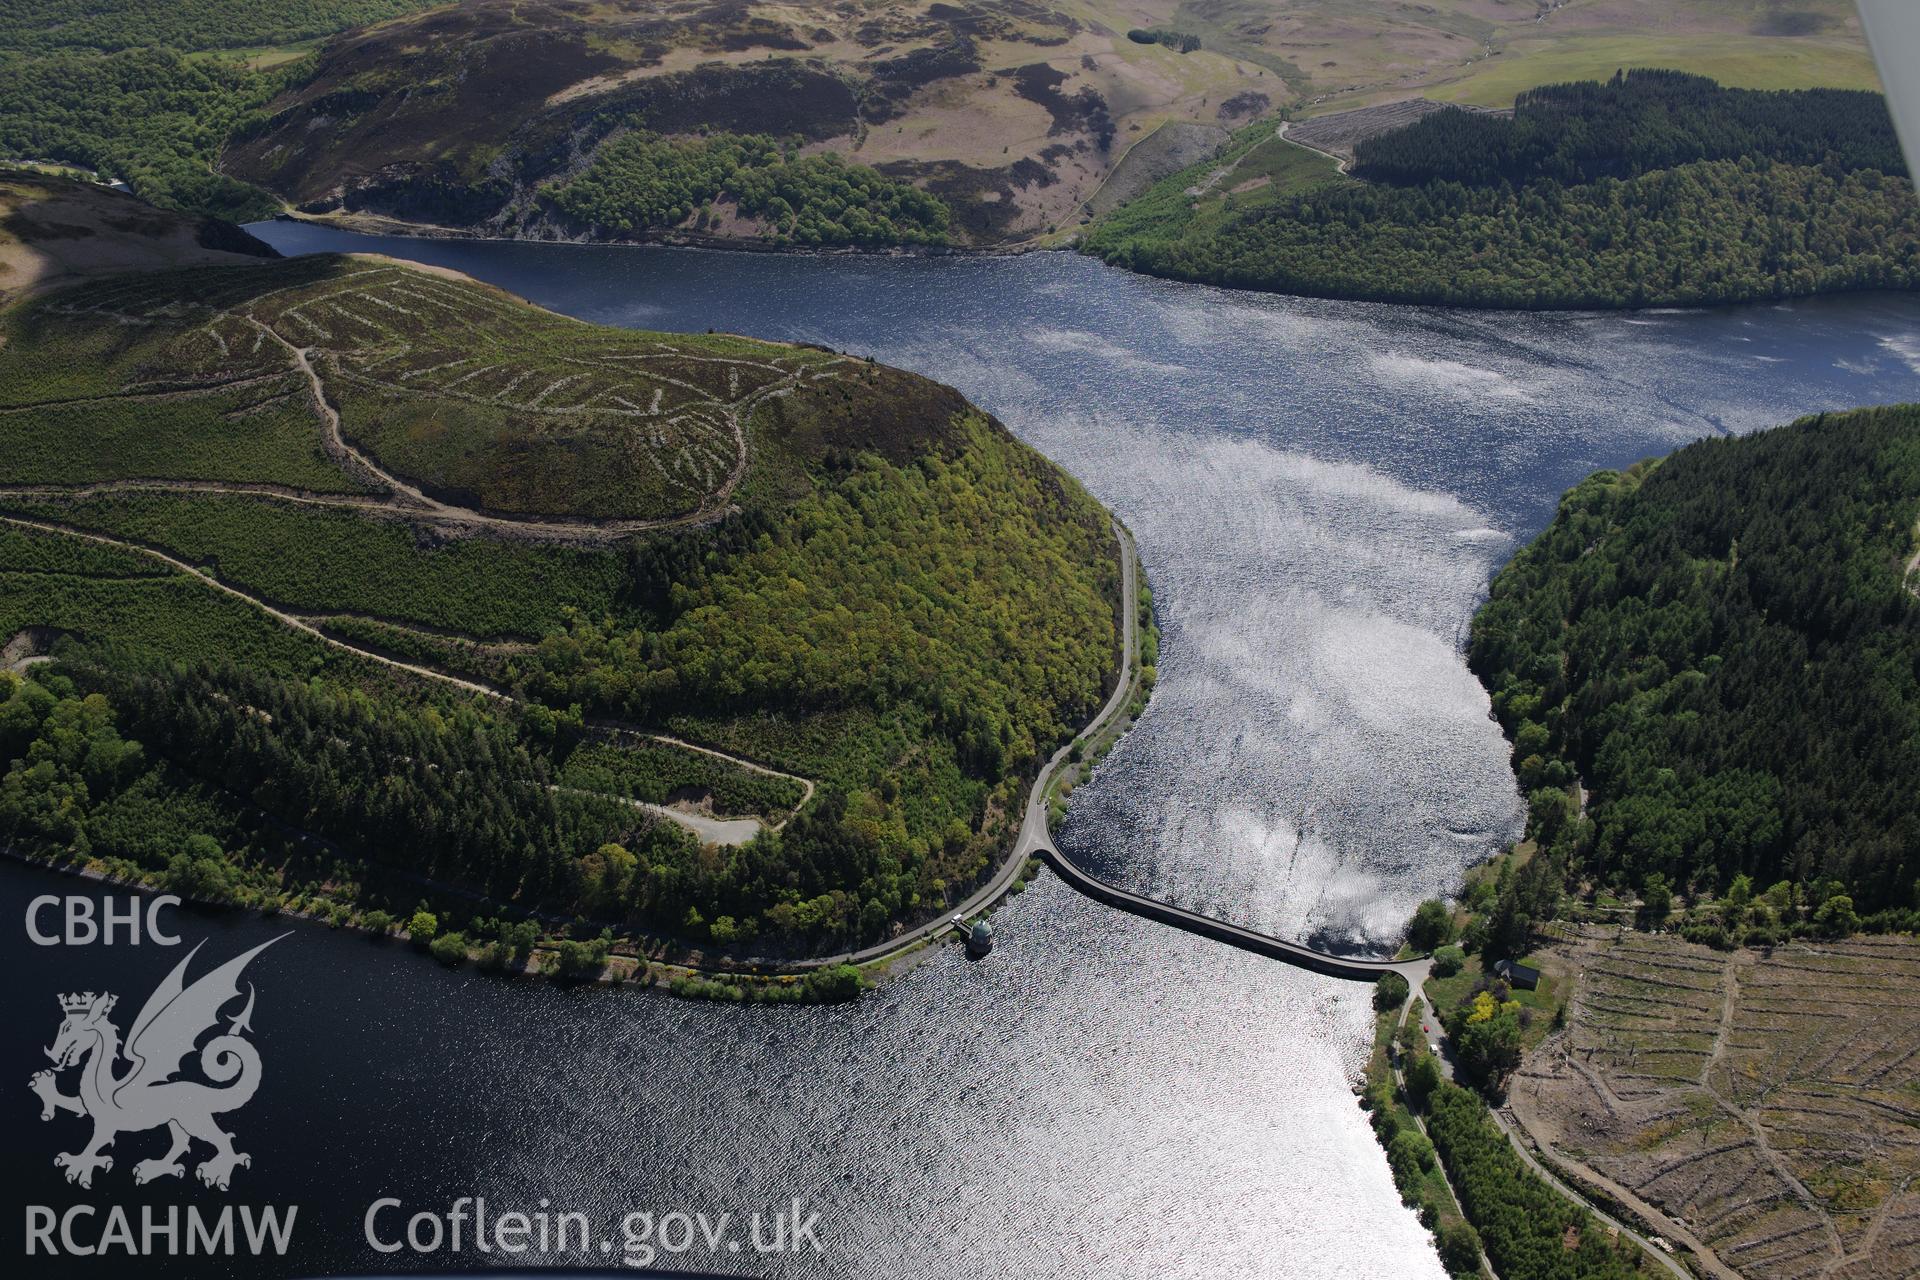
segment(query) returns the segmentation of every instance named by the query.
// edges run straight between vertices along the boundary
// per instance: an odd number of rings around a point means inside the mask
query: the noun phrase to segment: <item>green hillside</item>
[[[1745,438],[1707,440],[1623,473],[1599,472],[1567,494],[1553,523],[1500,573],[1473,627],[1468,660],[1492,692],[1530,808],[1529,832],[1546,854],[1604,884],[1658,898],[1665,888],[1713,897],[1746,876],[1745,896],[1791,881],[1770,900],[1804,903],[1808,912],[1839,897],[1881,929],[1915,927],[1920,861],[1920,610],[1912,569],[1920,510],[1920,407],[1903,406],[1824,415]]]
[[[243,49],[284,44],[310,39],[427,7],[432,0],[248,0],[244,5],[228,0],[168,0],[162,5],[146,0],[12,0],[0,16],[0,51],[40,51],[70,49],[113,51],[144,46],[161,46],[184,52]]]
[[[219,896],[401,912],[426,893],[457,914],[522,908],[703,944],[788,953],[879,939],[891,922],[935,913],[999,860],[1026,772],[1098,704],[1116,659],[1119,570],[1110,519],[1076,484],[944,386],[835,352],[727,337],[614,331],[555,317],[485,286],[376,259],[327,257],[84,282],[0,314],[0,640],[60,660],[0,677],[0,831],[60,858],[87,858]],[[761,821],[752,841],[718,848],[632,801]]]
[[[1356,145],[1349,178],[1333,174],[1330,161],[1268,134],[1263,150],[1250,154],[1259,127],[1242,133],[1222,155],[1173,176],[1093,226],[1083,247],[1120,266],[1179,279],[1311,295],[1496,307],[1597,307],[1713,304],[1853,289],[1911,289],[1920,278],[1920,211],[1882,99],[1860,90],[1728,90],[1700,77],[1665,71],[1634,71],[1605,82],[1547,86],[1522,93],[1511,117],[1446,109]],[[1285,165],[1266,151],[1290,152]]]
[[[0,156],[74,164],[124,180],[142,197],[164,209],[242,220],[270,216],[279,203],[257,188],[214,170],[230,134],[257,122],[255,114],[275,93],[307,74],[301,58],[312,41],[359,24],[376,22],[423,7],[424,0],[216,0],[20,0],[0,10]]]

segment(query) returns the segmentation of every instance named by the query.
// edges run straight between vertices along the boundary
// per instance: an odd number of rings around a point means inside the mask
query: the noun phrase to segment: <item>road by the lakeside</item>
[[[1196,934],[1337,977],[1371,981],[1386,972],[1401,972],[1416,990],[1426,977],[1427,958],[1395,961],[1338,956],[1159,902],[1106,883],[1070,862],[1054,848],[1048,826],[1048,793],[1076,744],[1094,738],[1125,713],[1139,674],[1138,568],[1136,547],[1117,519],[1112,522],[1122,571],[1122,644],[1119,676],[1108,700],[1077,736],[1060,745],[1039,771],[1028,792],[1021,825],[1009,852],[991,877],[960,904],[885,941],[837,955],[771,963],[769,967],[791,972],[844,964],[866,964],[898,954],[952,928],[953,916],[970,917],[985,911],[1009,891],[1030,858],[1043,857],[1072,887],[1106,904]],[[512,701],[503,690],[346,643],[320,629],[313,619],[289,613],[157,548],[55,523],[0,515],[0,524],[74,538],[146,556],[257,608],[281,624],[365,659],[492,698]],[[681,824],[709,842],[742,844],[760,831],[758,819],[721,819],[621,797],[609,797]],[[762,772],[801,781],[805,789],[801,807],[814,791],[810,781],[661,735],[646,735]]]
[[[1120,674],[1110,698],[1080,733],[1057,749],[1037,774],[1027,799],[1021,827],[1010,851],[991,878],[966,899],[938,916],[881,943],[841,954],[788,963],[782,968],[809,969],[841,964],[863,964],[886,958],[952,928],[952,915],[971,917],[987,909],[1008,892],[1027,860],[1049,847],[1045,794],[1062,765],[1066,762],[1074,742],[1094,736],[1124,711],[1137,674],[1139,649],[1136,550],[1130,534],[1115,519],[1113,524],[1122,570],[1122,596],[1123,641]]]
[[[1399,972],[1417,992],[1427,977],[1431,957],[1393,960],[1338,956],[1196,913],[1111,885],[1072,863],[1055,849],[1049,828],[1048,790],[1069,758],[1074,743],[1092,740],[1124,712],[1137,677],[1139,652],[1137,554],[1130,536],[1117,520],[1113,524],[1123,567],[1123,642],[1120,675],[1109,700],[1077,736],[1057,749],[1036,775],[1025,804],[1021,826],[1009,852],[992,877],[959,905],[886,941],[852,951],[786,964],[785,969],[809,969],[840,964],[863,964],[885,959],[953,928],[953,916],[971,917],[989,908],[1009,890],[1030,857],[1044,858],[1071,887],[1105,904],[1201,936],[1333,976],[1370,982],[1389,972]]]
[[[1615,1228],[1638,1244],[1646,1255],[1659,1262],[1679,1280],[1696,1280],[1696,1276],[1669,1251],[1660,1249],[1647,1237],[1601,1208],[1588,1197],[1570,1187],[1557,1175],[1539,1161],[1515,1126],[1499,1108],[1489,1107],[1489,1114],[1525,1164],[1566,1199],[1585,1208],[1601,1221]],[[1689,1235],[1682,1238],[1691,1246],[1694,1255],[1717,1278],[1739,1280],[1709,1261],[1710,1255]]]

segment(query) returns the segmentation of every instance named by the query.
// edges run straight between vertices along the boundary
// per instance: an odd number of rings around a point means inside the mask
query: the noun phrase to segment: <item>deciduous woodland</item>
[[[865,165],[850,165],[834,154],[801,157],[771,136],[721,134],[695,140],[674,141],[633,132],[602,148],[582,174],[550,185],[543,194],[565,216],[606,233],[630,233],[673,228],[692,221],[693,231],[719,231],[720,221],[732,215],[762,223],[774,244],[817,245],[945,244],[949,213],[945,204],[908,183],[884,177]]]
[[[272,216],[279,204],[258,188],[214,172],[211,165],[227,135],[267,101],[280,79],[222,61],[192,61],[166,49],[130,49],[109,54],[61,51],[31,56],[0,56],[0,154],[61,161],[122,178],[142,197],[166,209],[244,221]]]
[[[1377,300],[1527,308],[1719,303],[1851,289],[1912,288],[1920,267],[1920,211],[1881,98],[1854,90],[1728,90],[1698,76],[1634,70],[1607,82],[1549,86],[1521,93],[1511,117],[1444,110],[1356,146],[1351,181],[1319,181],[1282,198],[1257,199],[1222,218],[1206,217],[1210,203],[1186,196],[1217,162],[1187,170],[1094,226],[1085,246],[1109,261],[1154,274],[1240,287]]]
[[[600,329],[541,312],[488,288],[375,260],[318,257],[262,266],[119,277],[54,293],[0,315],[0,636],[19,636],[60,659],[6,679],[0,824],[16,843],[244,900],[400,910],[434,887],[487,904],[765,953],[879,940],[892,923],[937,912],[1000,860],[1031,768],[1100,703],[1117,660],[1119,566],[1109,517],[1078,485],[945,387],[858,358],[717,335],[655,335]],[[764,823],[748,844],[716,849],[638,806],[676,801]]]
[[[172,0],[162,5],[139,0],[15,0],[0,17],[0,48],[36,51],[75,49],[110,51],[153,45],[179,50],[232,49],[285,44],[327,35],[348,27],[379,22],[425,6],[425,0],[250,0],[242,6],[227,0]]]

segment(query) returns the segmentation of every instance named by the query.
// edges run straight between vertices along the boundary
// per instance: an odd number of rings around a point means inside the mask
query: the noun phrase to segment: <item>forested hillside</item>
[[[1107,514],[1074,483],[944,386],[830,351],[712,335],[652,335],[578,325],[481,286],[374,259],[323,258],[112,278],[45,295],[0,314],[0,634],[10,652],[58,659],[0,687],[0,833],[26,847],[255,904],[322,901],[330,912],[398,911],[442,889],[460,913],[516,908],[763,954],[878,940],[893,922],[937,913],[999,861],[1018,811],[1023,776],[1099,704],[1117,657],[1118,550]],[[718,848],[686,830],[702,815],[761,822],[752,840]],[[632,802],[681,804],[669,820]]]
[[[20,0],[0,8],[0,157],[75,164],[124,181],[139,195],[162,208],[241,221],[270,216],[280,203],[258,188],[215,171],[227,138],[258,122],[255,114],[275,94],[307,73],[302,42],[423,7],[426,0],[174,0],[156,4],[143,0]]]
[[[1388,84],[1481,105],[1508,101],[1515,86],[1652,61],[1715,69],[1758,85],[1874,84],[1857,24],[1843,0],[1796,0],[1796,27],[1713,0],[1558,6],[1546,24],[1527,6],[1354,0],[1331,29],[1311,0],[1254,0],[1229,14],[1174,0],[1055,7],[1026,0],[910,0],[875,11],[818,0],[769,7],[682,0],[590,5],[572,0],[172,0],[24,0],[0,13],[0,157],[86,166],[166,208],[245,222],[287,209],[378,229],[396,221],[512,238],[979,248],[1069,242],[1105,202],[1119,202],[1248,121],[1333,100],[1371,100]],[[1177,175],[1093,229],[1091,244],[1112,261],[1163,275],[1301,292],[1525,306],[1764,296],[1905,282],[1911,258],[1906,213],[1850,179],[1882,170],[1867,152],[1813,160],[1829,121],[1818,101],[1777,96],[1735,112],[1689,106],[1652,131],[1700,142],[1670,149],[1648,174],[1679,171],[1675,185],[1610,193],[1534,168],[1522,147],[1507,178],[1529,198],[1348,204],[1340,183],[1304,199],[1317,156],[1282,145],[1186,219],[1183,192],[1205,185],[1206,168]],[[1559,99],[1569,136],[1641,119],[1604,92]],[[1690,169],[1715,155],[1740,163],[1759,155],[1828,176],[1739,181]],[[1420,188],[1475,183],[1492,142],[1421,134],[1462,150]],[[1810,236],[1791,221],[1799,201],[1823,212]],[[1536,92],[1522,108],[1545,119],[1555,105]],[[1862,240],[1884,243],[1886,262],[1863,261]]]
[[[1883,104],[1875,94],[1835,90],[1759,91],[1724,89],[1705,79],[1671,72],[1633,71],[1607,82],[1548,87],[1521,95],[1512,118],[1449,109],[1357,146],[1353,173],[1365,181],[1321,182],[1298,194],[1261,201],[1222,221],[1175,194],[1193,185],[1205,165],[1169,179],[1153,194],[1096,225],[1085,247],[1113,262],[1152,273],[1235,286],[1332,296],[1508,307],[1621,306],[1716,303],[1851,289],[1912,287],[1920,277],[1920,212]]]
[[[432,0],[250,0],[240,5],[228,0],[10,0],[0,15],[0,52],[84,49],[107,52],[140,47],[164,47],[184,52],[281,45],[311,39],[429,6]]]
[[[1777,882],[1794,882],[1774,897],[1818,907],[1844,895],[1870,926],[1913,928],[1920,857],[1920,609],[1911,570],[1920,516],[1920,408],[1903,406],[1824,415],[1745,438],[1707,440],[1623,473],[1600,472],[1567,494],[1553,523],[1500,573],[1473,627],[1468,660],[1492,692],[1530,808],[1529,830],[1548,860],[1656,899],[1668,888],[1712,895],[1747,877],[1747,897]]]
[[[772,136],[716,134],[694,140],[676,141],[634,131],[602,148],[582,174],[546,185],[542,196],[570,219],[607,235],[661,231],[689,224],[694,232],[718,232],[740,219],[776,243],[805,245],[945,244],[950,213],[944,203],[911,185],[830,154],[804,157]]]
[[[1702,77],[1664,70],[1632,70],[1607,81],[1543,86],[1518,95],[1512,115],[1453,110],[1435,112],[1395,131],[1357,143],[1352,171],[1359,177],[1407,186],[1445,180],[1478,187],[1549,179],[1569,186],[1609,177],[1624,178],[1702,160],[1762,159],[1794,165],[1831,164],[1842,170],[1870,168],[1898,177],[1907,171],[1883,98],[1864,91],[1829,89],[1768,92],[1721,87]]]
[[[227,136],[272,96],[284,72],[256,72],[234,61],[192,59],[165,48],[136,48],[106,54],[65,49],[45,54],[0,54],[0,155],[73,164],[128,183],[135,194],[165,209],[243,221],[269,216],[279,203],[253,186],[215,172],[212,167]]]

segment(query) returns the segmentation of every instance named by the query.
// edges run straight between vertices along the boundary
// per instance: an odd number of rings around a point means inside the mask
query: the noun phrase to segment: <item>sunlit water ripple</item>
[[[954,384],[1076,475],[1136,531],[1163,632],[1159,690],[1144,721],[1075,796],[1062,847],[1092,867],[1143,890],[1276,932],[1356,949],[1389,946],[1409,909],[1515,833],[1522,814],[1499,733],[1459,651],[1488,578],[1580,476],[1716,432],[1747,430],[1816,409],[1920,396],[1920,302],[1875,296],[1712,313],[1507,316],[1260,297],[1146,280],[1067,255],[951,260],[787,257],[363,238],[279,223],[256,230],[286,251],[365,247],[462,269],[560,311],[607,323],[809,340],[887,360]],[[501,1204],[748,1212],[799,1196],[822,1214],[824,1255],[780,1260],[694,1253],[683,1263],[775,1275],[938,1276],[1440,1277],[1426,1236],[1402,1207],[1349,1089],[1368,1035],[1367,992],[1109,912],[1045,877],[1001,913],[1001,946],[978,965],[945,950],[856,1006],[823,1010],[720,1009],[631,992],[577,992],[446,974],[408,953],[306,928],[258,961],[260,1044],[277,1074],[237,1122],[256,1156],[248,1196],[303,1204],[302,1270],[385,1264],[359,1242],[360,1213],[376,1194],[429,1205],[478,1192]],[[21,990],[151,982],[160,963],[25,955]],[[219,954],[270,931],[261,921],[211,918]],[[20,1198],[59,1204],[68,1191],[49,1174],[16,1173]],[[53,882],[16,868],[0,879],[11,900]]]

